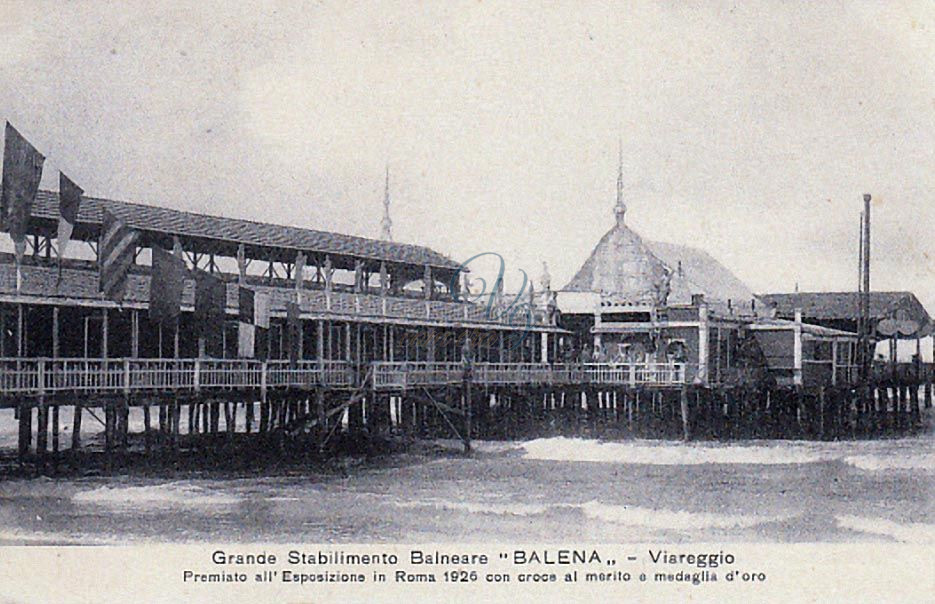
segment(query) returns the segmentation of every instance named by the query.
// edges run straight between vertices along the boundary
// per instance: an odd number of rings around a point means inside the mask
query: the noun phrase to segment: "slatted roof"
[[[331,255],[338,266],[342,256],[420,267],[428,266],[455,271],[460,265],[442,254],[423,246],[377,240],[324,231],[202,214],[129,202],[90,197],[83,197],[74,237],[83,238],[96,237],[100,227],[103,209],[107,209],[130,226],[160,240],[174,235],[204,243],[213,242],[217,252],[234,255],[238,245],[244,244],[250,257],[272,256],[275,260],[291,262],[298,251],[321,255]],[[53,191],[39,191],[33,210],[33,223],[52,230],[59,219],[58,193]]]
[[[775,307],[779,316],[785,318],[792,318],[796,309],[801,309],[803,317],[825,320],[856,320],[859,315],[860,294],[856,292],[801,292],[795,293],[761,294],[761,300]],[[876,320],[890,317],[898,308],[909,311],[911,319],[918,320],[920,324],[927,324],[931,319],[925,309],[912,292],[905,291],[871,292],[869,296],[870,317]]]

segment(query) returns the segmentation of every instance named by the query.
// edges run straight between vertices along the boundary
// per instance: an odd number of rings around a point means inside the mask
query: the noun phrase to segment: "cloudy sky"
[[[54,188],[61,168],[93,195],[370,236],[379,235],[384,165],[390,164],[395,239],[426,244],[460,260],[486,250],[504,255],[509,279],[521,267],[538,276],[546,259],[556,284],[564,285],[613,221],[618,139],[622,142],[629,223],[647,238],[701,246],[759,291],[854,289],[857,279],[857,234],[862,192],[874,195],[874,289],[915,289],[933,312],[935,303],[935,4],[928,2],[752,2],[566,3],[266,2],[261,10],[246,2],[57,2],[0,0],[0,117],[10,120],[48,156],[45,184]]]

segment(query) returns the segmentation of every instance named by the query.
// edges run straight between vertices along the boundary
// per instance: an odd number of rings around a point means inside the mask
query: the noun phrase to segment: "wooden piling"
[[[818,400],[818,432],[820,440],[825,438],[825,408],[826,398],[825,387],[821,386],[819,389]]]
[[[151,410],[149,402],[144,402],[143,407],[144,433],[144,444],[146,454],[150,453],[152,447],[151,422]]]
[[[83,408],[80,400],[75,400],[74,407],[71,450],[76,453],[81,447],[81,431]]]
[[[27,400],[23,400],[18,404],[19,414],[18,451],[21,460],[25,459],[28,455],[30,450],[32,437],[32,410]]]
[[[40,397],[38,402],[37,413],[37,428],[36,451],[38,457],[43,461],[47,453],[48,437],[48,406],[44,397]]]
[[[463,449],[465,454],[470,453],[472,447],[471,443],[473,411],[472,374],[471,376],[472,369],[468,364],[465,368],[462,380],[462,408],[464,415],[464,421],[462,438],[463,442]]]
[[[181,412],[181,404],[178,397],[174,397],[170,404],[171,422],[171,433],[170,437],[171,445],[174,450],[178,450],[180,446],[180,434]]]
[[[51,426],[52,430],[51,434],[52,440],[52,450],[54,454],[58,454],[60,450],[60,428],[59,405],[57,404],[52,406],[52,411]]]
[[[682,432],[683,440],[687,441],[691,440],[691,435],[689,411],[689,406],[687,386],[683,385],[680,390],[679,396],[681,416],[682,426]]]
[[[247,397],[244,403],[245,405],[245,430],[247,434],[253,433],[252,432],[254,420],[254,402],[251,397]]]

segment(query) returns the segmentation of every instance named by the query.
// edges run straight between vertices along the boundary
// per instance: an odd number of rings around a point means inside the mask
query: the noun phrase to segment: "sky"
[[[389,165],[395,240],[427,245],[460,261],[489,250],[503,255],[508,287],[519,285],[521,268],[537,279],[546,260],[554,287],[566,284],[613,221],[618,155],[621,145],[628,224],[648,239],[695,245],[719,259],[757,292],[856,289],[858,225],[863,193],[873,194],[873,289],[910,289],[935,310],[935,2],[557,2],[265,2],[260,9],[245,2],[0,1],[0,117],[9,120],[47,156],[43,187],[56,188],[59,168],[92,195],[373,237],[379,237],[385,169]]]

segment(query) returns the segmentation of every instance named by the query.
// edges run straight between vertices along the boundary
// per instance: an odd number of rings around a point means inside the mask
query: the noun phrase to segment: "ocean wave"
[[[525,503],[461,502],[442,500],[430,500],[419,502],[396,502],[396,506],[406,508],[425,507],[478,514],[486,514],[502,516],[532,516],[561,511],[579,511],[589,518],[618,525],[680,531],[703,529],[734,529],[745,528],[770,522],[782,521],[787,517],[728,514],[720,514],[701,512],[677,511],[602,503],[594,500],[581,504],[561,503],[551,504]]]
[[[148,508],[155,509],[178,507],[207,507],[239,504],[240,498],[235,496],[209,492],[197,486],[183,483],[167,483],[159,485],[139,486],[104,486],[91,490],[77,493],[72,498],[73,503],[101,505],[120,508],[129,508],[135,511],[144,511]]]
[[[842,528],[854,531],[885,536],[900,542],[914,544],[935,544],[935,525],[920,523],[899,523],[889,520],[874,518],[869,518],[850,515],[835,516],[836,524]]]
[[[806,443],[783,442],[766,445],[749,445],[691,444],[671,442],[660,443],[634,442],[603,442],[592,440],[559,437],[533,440],[523,444],[524,458],[538,460],[663,465],[732,464],[764,464],[768,465],[813,463],[828,460],[829,455]]]
[[[482,514],[524,516],[541,515],[552,509],[567,507],[560,504],[551,506],[540,504],[512,503],[468,502],[461,502],[442,500],[428,500],[416,502],[395,502],[395,506],[404,508],[431,507],[454,511],[462,511],[474,514]]]
[[[621,505],[612,505],[591,501],[579,506],[588,517],[620,525],[645,527],[666,530],[729,529],[746,528],[761,524],[785,520],[787,517],[731,514],[720,514],[704,512],[675,511],[660,509]]]
[[[871,454],[846,456],[844,462],[859,469],[867,471],[909,470],[924,471],[935,471],[935,453],[914,454],[907,452],[901,455],[893,454],[885,455]]]

